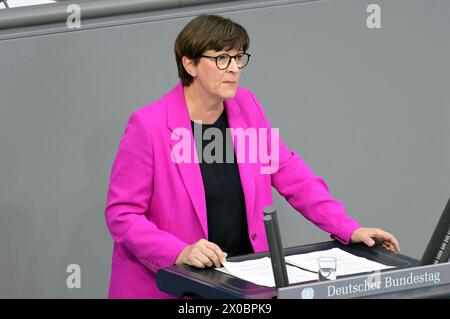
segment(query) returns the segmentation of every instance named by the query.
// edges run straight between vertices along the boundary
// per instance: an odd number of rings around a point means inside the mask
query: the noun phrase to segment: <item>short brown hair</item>
[[[174,49],[178,71],[178,75],[182,82],[183,86],[188,86],[192,83],[193,79],[185,69],[182,63],[182,57],[185,56],[194,60],[195,65],[197,65],[203,53],[208,50],[212,50],[216,51],[237,49],[245,52],[248,48],[250,43],[249,37],[246,30],[240,25],[227,18],[216,15],[207,15],[203,14],[195,18],[188,23],[179,34],[176,39]]]

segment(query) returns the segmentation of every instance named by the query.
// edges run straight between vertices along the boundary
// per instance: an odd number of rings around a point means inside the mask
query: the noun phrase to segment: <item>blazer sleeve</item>
[[[350,242],[352,233],[361,226],[358,222],[347,216],[345,206],[332,197],[325,180],[320,177],[315,175],[302,159],[301,157],[287,147],[281,138],[279,138],[279,156],[278,169],[271,173],[271,183],[283,197],[285,197],[291,206],[321,229],[331,234],[332,238],[336,239],[345,244]],[[271,126],[264,113],[263,109],[253,93],[249,91],[252,98],[258,110],[265,127],[268,129],[268,141],[269,154],[273,154],[270,148]]]
[[[156,272],[159,268],[173,265],[181,252],[188,244],[171,234],[161,230],[148,218],[149,203],[151,202],[153,190],[153,155],[150,135],[145,124],[145,120],[139,113],[135,112],[130,117],[123,136],[119,144],[117,154],[112,167],[105,211],[105,219],[110,232],[115,242],[124,246],[152,271]]]

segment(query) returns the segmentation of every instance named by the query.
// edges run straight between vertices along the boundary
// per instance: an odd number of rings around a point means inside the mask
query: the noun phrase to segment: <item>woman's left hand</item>
[[[400,250],[400,246],[398,241],[395,236],[379,228],[372,228],[360,227],[354,231],[351,237],[351,243],[364,243],[368,246],[371,247],[375,245],[383,245],[387,249],[394,252],[398,253]]]

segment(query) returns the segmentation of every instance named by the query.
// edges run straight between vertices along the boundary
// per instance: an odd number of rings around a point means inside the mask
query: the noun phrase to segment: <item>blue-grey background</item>
[[[242,84],[255,92],[273,126],[278,128],[289,147],[298,152],[315,172],[326,180],[333,195],[345,204],[349,214],[366,226],[382,227],[398,236],[404,254],[420,259],[450,193],[450,48],[450,0],[406,0],[336,0],[332,1],[240,1],[83,21],[80,30],[68,30],[62,26],[39,26],[0,31],[0,298],[106,298],[109,279],[112,242],[104,221],[104,208],[111,165],[130,112],[162,96],[178,82],[172,46],[176,35],[191,18],[205,12],[222,14],[242,24],[250,34],[252,59],[242,78]],[[328,235],[304,219],[274,189],[285,247],[329,240]],[[81,289],[68,289],[66,285],[66,266],[77,263],[81,268]],[[368,29],[366,8],[371,2],[381,6],[381,29]]]

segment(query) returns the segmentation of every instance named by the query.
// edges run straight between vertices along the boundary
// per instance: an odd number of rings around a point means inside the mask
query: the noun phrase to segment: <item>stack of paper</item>
[[[244,280],[246,280],[262,286],[275,287],[275,282],[272,269],[271,261],[269,257],[266,257],[258,259],[239,262],[223,262],[224,267],[220,268],[216,268],[216,270],[222,271],[235,276]],[[309,281],[317,280],[318,276],[316,273],[305,271],[292,266],[287,265],[287,270],[289,282],[290,284]]]
[[[311,253],[286,256],[287,271],[290,284],[318,280],[318,257],[337,257],[337,276],[340,276],[365,272],[369,272],[393,267],[384,265],[367,259],[350,254],[338,248],[333,249],[313,252]],[[272,268],[270,257],[265,257],[258,259],[250,260],[239,262],[224,262],[222,268],[216,268],[216,270],[221,271],[262,286],[275,287],[275,283]],[[303,270],[293,266],[287,265],[289,263],[308,270]]]
[[[317,259],[320,257],[336,257],[337,261],[336,270],[336,275],[341,276],[366,272],[370,272],[383,269],[394,268],[394,267],[375,262],[362,257],[359,257],[344,251],[338,248],[332,248],[334,249],[313,252],[311,253],[286,256],[285,261],[312,271],[318,272],[318,263]]]
[[[21,7],[25,6],[29,6],[43,4],[51,3],[55,3],[58,1],[54,0],[7,0],[7,5],[8,3],[9,8]],[[0,9],[5,9],[6,7],[3,2],[1,3],[0,4]]]

